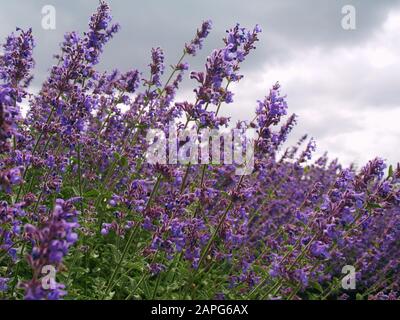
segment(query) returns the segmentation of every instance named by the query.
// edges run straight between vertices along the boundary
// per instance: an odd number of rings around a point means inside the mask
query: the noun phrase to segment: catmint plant
[[[219,114],[223,108],[232,108],[236,90],[240,90],[241,67],[254,51],[262,31],[258,24],[249,29],[237,24],[228,29],[218,48],[209,52],[202,70],[192,70],[189,63],[203,47],[213,25],[210,20],[202,21],[192,40],[183,41],[182,55],[168,69],[164,51],[158,46],[150,51],[147,69],[97,71],[103,49],[118,33],[120,26],[113,23],[110,8],[103,0],[91,18],[86,31],[66,33],[46,80],[37,93],[29,88],[33,67],[34,31],[18,29],[4,40],[0,62],[0,299],[360,299],[399,299],[400,283],[400,166],[390,166],[380,158],[373,159],[360,169],[342,166],[339,160],[329,160],[328,154],[315,159],[316,141],[304,135],[294,146],[287,145],[288,136],[300,118],[289,112],[288,101],[279,82],[265,89],[265,97],[254,102],[255,112],[252,120],[235,123]],[[216,149],[223,155],[218,159],[209,158],[205,163],[172,161],[165,163],[147,161],[146,153],[153,144],[168,141],[168,151],[185,154],[192,140],[184,134],[190,129],[200,140],[202,129],[216,133],[235,128],[238,132],[255,131],[250,141],[232,143],[233,152],[250,143],[254,146],[251,153],[254,165],[242,175],[236,175],[237,162],[227,163],[224,151],[233,141],[218,136]],[[356,271],[356,288],[351,292],[341,288],[342,267],[352,265]],[[192,99],[177,99],[183,80],[193,85]],[[148,139],[147,134],[152,129],[163,130],[165,139],[159,136]],[[48,287],[46,270],[55,270]],[[26,117],[20,114],[22,103],[28,106]],[[176,136],[171,135],[169,124],[176,126]]]

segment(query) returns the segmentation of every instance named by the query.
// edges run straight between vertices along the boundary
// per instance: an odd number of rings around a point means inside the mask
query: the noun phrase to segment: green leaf
[[[84,193],[84,197],[87,198],[94,198],[98,196],[99,195],[99,191],[95,189],[91,190],[90,190]]]
[[[391,164],[389,167],[388,177],[390,177],[388,178],[393,177],[394,172],[393,167]]]
[[[73,185],[72,190],[75,196],[80,196],[80,193],[78,189],[74,186]]]
[[[124,156],[120,158],[120,164],[122,167],[126,167],[128,166],[128,162],[127,157]]]
[[[380,205],[376,203],[368,203],[367,206],[368,209],[373,209],[382,208],[381,205]]]
[[[117,152],[116,153],[115,151],[113,155],[116,160],[120,160],[121,159],[121,155]]]
[[[312,285],[312,286],[321,293],[324,291],[321,285],[317,282],[314,282],[310,284]]]
[[[364,300],[364,298],[362,294],[358,293],[356,295],[356,300]]]

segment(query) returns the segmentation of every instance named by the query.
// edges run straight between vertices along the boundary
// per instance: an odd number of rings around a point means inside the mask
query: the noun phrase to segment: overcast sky
[[[299,124],[293,132],[291,143],[304,133],[316,138],[319,154],[327,150],[331,158],[338,157],[345,165],[354,162],[359,165],[378,155],[393,163],[400,161],[400,93],[400,0],[253,0],[204,0],[200,1],[182,0],[150,0],[144,1],[110,0],[114,20],[121,24],[122,29],[107,47],[99,68],[103,70],[137,68],[145,72],[151,48],[160,45],[165,51],[168,65],[176,62],[181,54],[184,43],[192,38],[197,27],[206,19],[213,19],[213,30],[206,42],[203,51],[195,58],[188,61],[193,69],[197,70],[203,66],[205,58],[213,48],[220,47],[226,29],[238,22],[244,26],[251,27],[258,23],[264,28],[257,49],[246,61],[241,70],[245,77],[235,88],[235,103],[224,108],[224,115],[231,116],[233,120],[252,118],[257,99],[263,98],[272,84],[279,81],[288,97],[289,111],[299,115]],[[57,50],[65,32],[74,30],[81,31],[86,30],[88,18],[97,5],[97,0],[33,0],[0,0],[0,35],[2,39],[17,27],[25,28],[31,26],[37,43],[35,50],[36,65],[34,86],[39,87],[53,61],[52,56]],[[44,5],[53,5],[56,10],[56,30],[44,30],[41,26],[42,15],[41,10]],[[356,30],[346,30],[342,28],[342,8],[346,5],[353,5],[356,10]],[[185,98],[193,96],[189,85],[194,83],[188,83],[178,98]]]

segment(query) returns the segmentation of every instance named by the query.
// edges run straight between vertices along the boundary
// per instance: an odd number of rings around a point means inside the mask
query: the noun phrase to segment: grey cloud
[[[109,0],[115,21],[121,23],[122,29],[106,48],[99,69],[104,70],[138,68],[146,73],[151,47],[161,46],[165,51],[168,65],[174,63],[181,54],[184,43],[192,38],[202,20],[210,18],[214,21],[213,30],[198,57],[189,60],[192,69],[202,68],[206,57],[212,49],[220,46],[226,29],[238,22],[247,27],[251,27],[258,22],[264,29],[257,49],[244,63],[242,71],[247,76],[235,90],[235,104],[226,106],[221,114],[232,117],[233,121],[253,118],[256,100],[262,98],[274,81],[281,80],[284,92],[288,94],[290,111],[299,114],[299,124],[291,136],[289,143],[295,142],[298,137],[306,132],[317,139],[321,151],[330,150],[334,156],[339,155],[347,162],[354,160],[362,162],[376,153],[395,161],[398,157],[398,151],[382,143],[378,134],[382,136],[383,141],[397,141],[400,132],[396,127],[381,133],[384,124],[373,121],[375,115],[388,110],[395,116],[400,104],[400,97],[397,92],[400,81],[399,60],[390,66],[375,69],[368,67],[364,61],[356,59],[352,64],[342,55],[334,55],[335,50],[353,51],[361,48],[379,33],[389,13],[400,7],[400,0],[254,0],[250,1],[236,0],[205,0],[201,1],[157,0],[141,1]],[[98,0],[34,0],[0,0],[0,37],[3,38],[18,26],[26,28],[32,25],[37,44],[35,56],[37,62],[34,85],[38,86],[44,79],[53,62],[52,55],[56,53],[66,31],[86,31],[88,19],[97,6]],[[41,28],[41,7],[48,4],[54,5],[57,11],[57,30],[47,32]],[[357,12],[357,30],[346,31],[341,28],[341,7],[348,4],[355,5]],[[312,76],[306,77],[297,73],[297,68],[303,66],[302,55],[315,48],[320,51],[319,61],[307,61]],[[185,84],[179,98],[192,97],[190,83]],[[360,111],[365,111],[365,119],[360,118]],[[289,64],[295,64],[295,70],[288,68]],[[349,143],[354,138],[354,146]],[[275,70],[271,75],[269,69]]]
[[[104,70],[116,68],[127,69],[135,67],[145,71],[151,47],[160,46],[164,48],[169,63],[173,63],[180,55],[184,43],[192,38],[197,27],[204,19],[211,18],[214,22],[214,30],[207,42],[203,51],[192,63],[194,68],[200,68],[206,56],[212,48],[220,46],[225,29],[238,22],[249,27],[258,22],[264,29],[258,49],[244,66],[244,71],[254,69],[266,61],[279,61],[290,59],[292,52],[317,45],[327,47],[346,44],[352,46],[365,39],[378,27],[385,18],[389,9],[395,5],[400,4],[398,0],[373,1],[349,0],[305,0],[301,1],[289,0],[272,1],[260,0],[247,1],[237,0],[218,0],[190,1],[168,0],[132,1],[110,0],[114,18],[122,25],[122,29],[105,51],[102,62],[99,67]],[[58,45],[66,31],[76,30],[81,31],[86,29],[88,18],[98,4],[96,0],[83,1],[41,0],[36,1],[22,0],[11,1],[1,0],[1,26],[0,35],[3,39],[17,25],[23,27],[33,26],[37,42],[37,47],[35,53],[37,64],[36,84],[43,80],[52,62],[52,54],[57,51]],[[351,32],[344,32],[340,25],[341,15],[341,7],[346,4],[353,4],[357,7],[358,29]],[[40,9],[47,4],[53,4],[57,10],[57,31],[44,31],[40,25],[41,18]]]

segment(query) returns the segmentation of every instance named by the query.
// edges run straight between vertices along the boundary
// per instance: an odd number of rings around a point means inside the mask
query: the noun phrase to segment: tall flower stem
[[[78,143],[77,150],[78,168],[78,179],[79,195],[81,199],[80,204],[81,209],[81,213],[83,213],[83,200],[82,181],[82,174],[81,155],[81,147],[80,143]]]
[[[201,267],[202,263],[207,255],[219,232],[221,227],[224,222],[229,211],[232,207],[234,203],[234,199],[231,199],[224,212],[220,219],[216,229],[214,231],[203,252],[199,260],[198,266],[199,266],[197,270]],[[235,189],[238,189],[241,185],[243,181],[244,177],[244,175],[242,175]]]
[[[37,138],[34,146],[32,152],[32,157],[35,154],[39,146],[39,144],[44,134],[44,130],[42,130],[39,134]],[[17,195],[14,203],[18,203],[19,200],[21,195],[24,184],[25,183],[21,183],[17,193]],[[46,125],[48,125],[50,122],[55,111],[55,106],[53,106],[48,116],[46,121]],[[24,182],[26,178],[29,170],[30,170],[31,166],[32,165],[28,165],[25,169],[23,175],[23,180]],[[61,95],[62,94],[60,94],[57,99],[58,100]]]
[[[102,297],[104,299],[108,294],[113,284],[115,277],[119,271],[133,240],[138,228],[140,223],[136,221],[136,225],[134,228],[131,232],[125,245],[120,258],[111,276],[105,291]],[[157,179],[155,184],[152,190],[149,198],[147,202],[145,211],[147,211],[150,207],[153,200],[157,192],[161,182],[162,175],[160,174]]]

